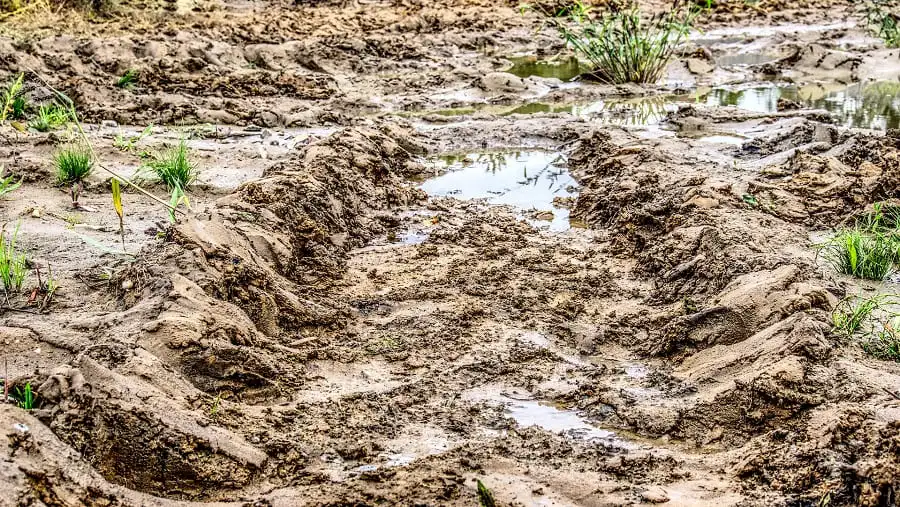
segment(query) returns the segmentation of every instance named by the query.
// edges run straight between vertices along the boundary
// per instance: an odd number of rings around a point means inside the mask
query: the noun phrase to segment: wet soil
[[[111,202],[108,174],[98,168],[87,182],[77,210],[54,179],[50,156],[72,133],[1,127],[0,161],[24,186],[2,198],[1,219],[43,274],[51,270],[60,287],[47,306],[34,301],[37,271],[0,311],[5,376],[13,388],[33,385],[38,396],[34,410],[0,405],[4,433],[0,505],[478,505],[477,480],[490,488],[498,505],[896,505],[900,484],[900,364],[870,358],[856,342],[831,332],[831,310],[844,295],[885,287],[839,276],[817,259],[813,240],[879,200],[900,198],[900,140],[897,135],[900,52],[885,48],[858,24],[860,6],[844,2],[718,3],[655,86],[612,86],[586,82],[558,37],[512,5],[465,0],[440,3],[167,3],[25,13],[0,21],[0,71],[27,73],[26,90],[36,103],[51,95],[36,73],[74,98],[103,166],[129,176],[141,167],[141,153],[186,139],[202,170],[188,209],[173,225],[163,207],[135,191],[124,194],[124,237]],[[135,87],[119,88],[115,82],[127,68],[139,71]],[[154,125],[131,149],[115,139],[136,135]],[[148,190],[164,198],[166,189],[147,181]]]

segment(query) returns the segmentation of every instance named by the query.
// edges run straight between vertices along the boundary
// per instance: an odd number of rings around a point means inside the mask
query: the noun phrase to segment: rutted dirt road
[[[37,409],[0,405],[0,426],[9,437],[3,452],[0,505],[477,505],[479,479],[502,505],[895,505],[900,487],[900,364],[868,358],[856,343],[831,332],[831,308],[868,285],[835,273],[817,259],[812,239],[898,192],[900,164],[896,94],[900,57],[858,27],[859,7],[838,2],[804,2],[789,9],[725,2],[707,17],[657,87],[611,86],[541,77],[562,71],[540,62],[566,52],[559,38],[514,6],[463,1],[440,4],[393,3],[355,4],[210,3],[122,6],[133,17],[88,15],[82,11],[13,16],[0,24],[0,71],[26,74],[26,89],[35,103],[50,96],[37,74],[74,98],[101,160],[113,170],[131,175],[141,163],[136,153],[187,137],[202,169],[189,214],[170,226],[164,208],[136,193],[126,193],[123,255],[105,173],[95,170],[76,211],[51,175],[50,155],[67,133],[3,130],[1,163],[26,182],[2,201],[3,221],[20,226],[19,239],[37,266],[51,266],[62,286],[44,313],[33,313],[26,293],[14,297],[0,316],[0,338],[11,384],[37,386]],[[151,122],[156,126],[129,151],[116,146],[115,135],[135,135]],[[128,68],[140,73],[132,90],[114,86]]]

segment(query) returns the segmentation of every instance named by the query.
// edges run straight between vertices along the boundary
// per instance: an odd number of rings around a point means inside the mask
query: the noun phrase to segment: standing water
[[[507,205],[524,212],[536,212],[539,219],[534,225],[547,224],[552,231],[561,231],[569,228],[569,211],[555,202],[556,198],[574,197],[577,184],[563,165],[565,161],[560,153],[531,150],[525,151],[475,153],[441,157],[438,161],[438,169],[444,173],[424,182],[421,188],[431,196],[450,196],[465,200],[472,199],[486,199],[490,204]]]

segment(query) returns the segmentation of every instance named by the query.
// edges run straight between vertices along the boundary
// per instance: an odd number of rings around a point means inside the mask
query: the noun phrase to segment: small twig
[[[884,391],[895,399],[900,400],[900,395],[897,394],[884,387],[881,388],[884,390]]]

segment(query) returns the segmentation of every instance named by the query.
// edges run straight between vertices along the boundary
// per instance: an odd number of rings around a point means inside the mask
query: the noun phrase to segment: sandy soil
[[[35,410],[0,405],[0,426],[9,439],[1,452],[0,505],[478,505],[477,480],[491,489],[498,505],[896,505],[900,484],[900,364],[874,359],[831,330],[831,309],[846,294],[893,288],[839,276],[817,259],[813,239],[900,190],[900,144],[890,86],[900,78],[900,52],[884,48],[859,25],[860,5],[830,1],[719,3],[655,86],[611,86],[510,73],[510,57],[567,54],[559,38],[513,4],[462,0],[437,2],[166,2],[29,12],[0,21],[0,70],[6,79],[23,70],[32,101],[51,96],[37,74],[74,98],[104,167],[131,176],[142,163],[137,154],[187,138],[202,170],[188,213],[170,225],[165,208],[136,192],[126,192],[124,246],[109,193],[109,174],[95,170],[76,209],[55,182],[50,156],[71,132],[42,133],[1,127],[0,162],[25,183],[2,200],[0,216],[40,270],[50,268],[61,286],[46,307],[32,299],[36,271],[0,311],[4,366],[11,386],[34,385],[39,398]],[[152,122],[151,134],[126,151],[115,145],[116,135],[136,135]],[[848,99],[851,83],[889,83],[872,94]],[[140,72],[135,88],[120,89],[115,82],[129,68]]]

